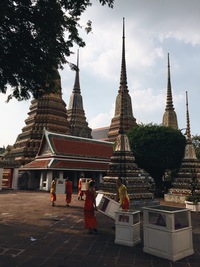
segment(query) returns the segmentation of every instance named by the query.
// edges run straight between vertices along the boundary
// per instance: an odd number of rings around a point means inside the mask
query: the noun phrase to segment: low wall
[[[164,200],[167,202],[183,203],[185,203],[185,197],[187,197],[183,195],[169,194],[164,194]]]

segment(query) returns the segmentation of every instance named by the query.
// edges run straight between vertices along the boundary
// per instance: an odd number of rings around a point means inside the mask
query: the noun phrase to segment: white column
[[[59,171],[59,179],[63,179],[63,171]]]
[[[49,170],[47,171],[46,184],[46,189],[44,190],[49,191],[50,190],[51,184],[53,177],[53,172]]]
[[[14,168],[13,171],[12,187],[12,189],[18,189],[18,179],[19,169],[18,168]]]
[[[101,183],[103,181],[103,177],[102,173],[99,173],[99,182]]]
[[[39,189],[42,190],[43,190],[44,185],[43,187],[44,177],[44,172],[41,171],[40,176],[40,184]]]

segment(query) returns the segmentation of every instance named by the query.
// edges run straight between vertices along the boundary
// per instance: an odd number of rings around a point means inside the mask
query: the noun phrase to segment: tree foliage
[[[135,160],[139,167],[144,169],[154,178],[155,182],[157,188],[160,188],[162,183],[162,178],[166,170],[171,170],[179,168],[182,159],[184,155],[184,149],[186,144],[186,140],[180,131],[167,127],[160,126],[149,124],[151,125],[141,125],[132,129],[127,133],[130,141],[130,145],[135,157]]]
[[[2,0],[0,2],[0,92],[6,93],[9,84],[13,90],[8,99],[14,97],[21,100],[30,98],[31,94],[36,98],[48,92],[55,92],[56,88],[54,83],[57,75],[57,69],[62,68],[64,64],[69,63],[66,58],[70,56],[73,45],[76,44],[81,47],[85,46],[84,40],[80,37],[79,32],[81,25],[79,24],[81,15],[88,7],[92,5],[91,0]],[[99,0],[101,5],[107,5],[112,8],[114,0]],[[86,32],[91,31],[91,21],[89,21],[85,27]]]
[[[194,146],[197,158],[200,159],[200,136],[196,135],[192,137],[192,143]]]

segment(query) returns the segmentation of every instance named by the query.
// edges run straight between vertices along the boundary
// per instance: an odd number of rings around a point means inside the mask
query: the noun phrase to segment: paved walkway
[[[50,197],[49,193],[42,192],[22,191],[0,191],[0,267],[33,267],[37,266],[60,267],[88,267],[92,266],[99,267],[174,267],[200,267],[200,213],[192,213],[193,238],[194,254],[175,262],[153,256],[143,252],[142,215],[141,218],[141,242],[133,247],[114,244],[115,237],[115,233],[113,229],[114,221],[100,212],[96,213],[99,225],[99,235],[89,235],[84,228],[83,211],[83,207],[84,201],[78,201],[74,194],[72,204],[69,208],[65,206],[64,195],[58,195],[57,205],[51,208]],[[172,205],[177,206],[174,202]]]

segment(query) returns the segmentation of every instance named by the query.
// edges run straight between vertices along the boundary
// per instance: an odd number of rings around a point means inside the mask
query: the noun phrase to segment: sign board
[[[96,203],[98,210],[99,211],[111,218],[115,220],[115,213],[120,210],[120,204],[112,199],[111,199],[108,197],[104,196],[104,194],[100,193],[98,193],[96,199]]]

